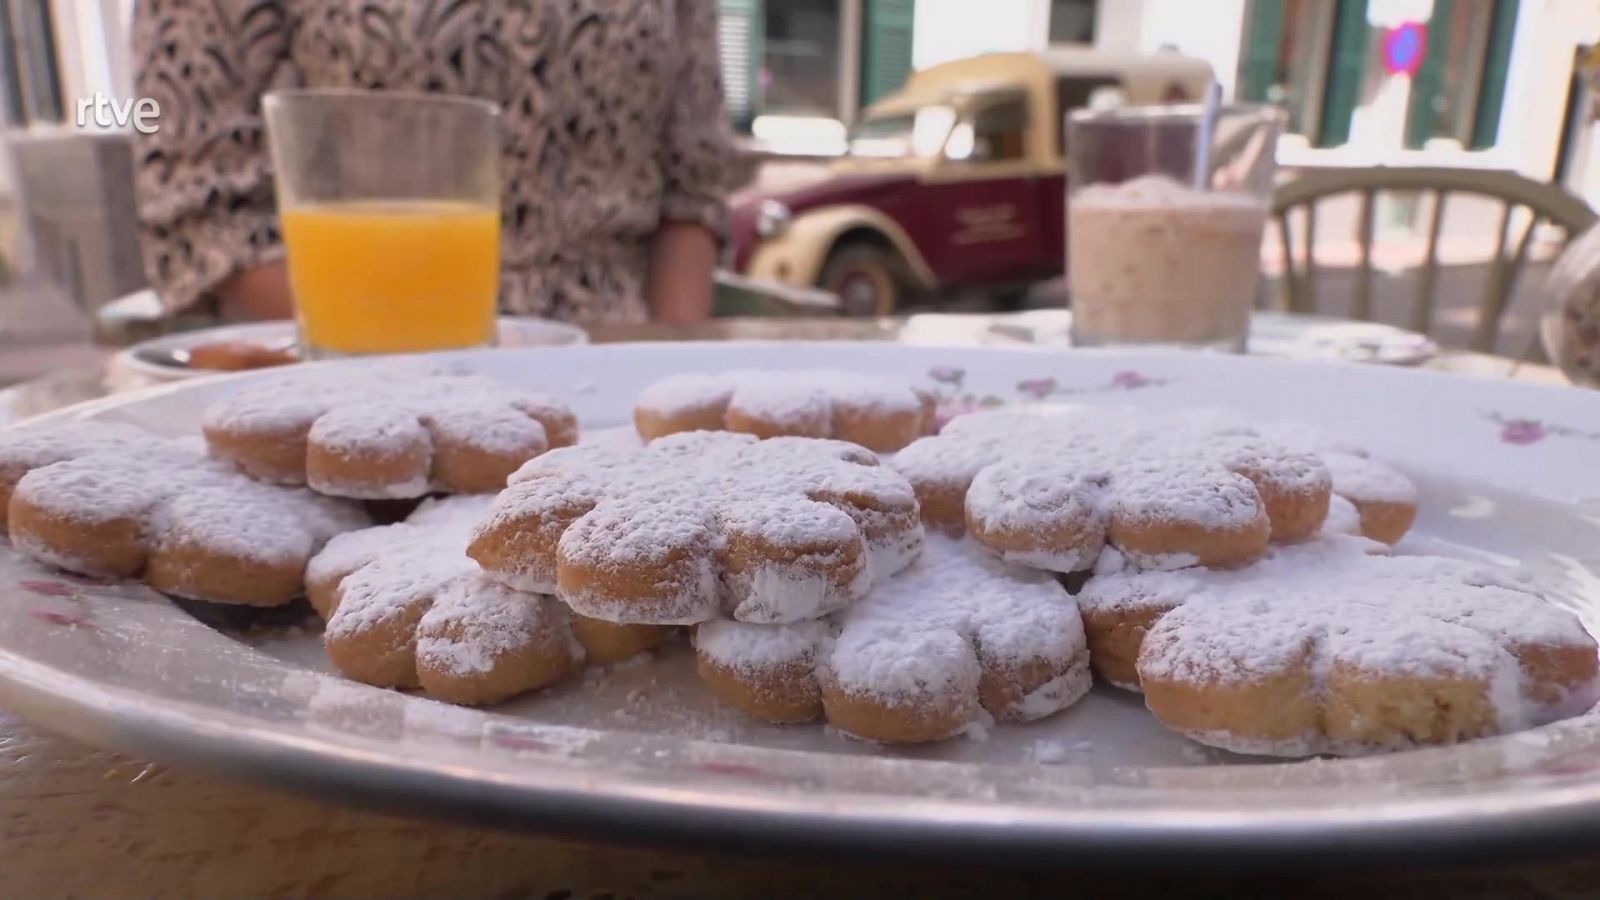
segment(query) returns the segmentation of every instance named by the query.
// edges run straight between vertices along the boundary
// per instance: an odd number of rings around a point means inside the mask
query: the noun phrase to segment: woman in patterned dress
[[[503,108],[502,310],[579,321],[694,320],[709,314],[712,271],[725,212],[723,197],[751,174],[725,123],[716,44],[716,0],[138,0],[135,9],[136,93],[160,103],[160,130],[138,138],[136,177],[146,270],[168,310],[213,302],[224,319],[288,316],[289,293],[260,106],[263,92],[293,86],[440,92],[489,98]]]

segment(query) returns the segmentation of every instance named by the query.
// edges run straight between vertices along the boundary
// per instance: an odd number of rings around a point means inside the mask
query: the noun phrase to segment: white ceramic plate
[[[1418,365],[1438,355],[1438,346],[1427,336],[1384,323],[1356,321],[1301,314],[1290,315],[1269,311],[1256,311],[1252,314],[1248,350],[1254,355],[1300,359],[1320,359],[1408,366]],[[1070,346],[1071,310],[1042,309],[996,316],[977,342],[992,346],[1023,344]],[[955,339],[971,339],[973,315],[930,313],[911,316],[896,338],[900,342],[924,344],[949,344]]]
[[[177,381],[217,375],[217,371],[162,364],[150,361],[174,351],[186,351],[199,345],[227,341],[236,341],[268,346],[290,346],[295,339],[296,331],[293,321],[275,321],[222,326],[164,336],[129,346],[115,355],[107,364],[107,381],[115,392]],[[588,333],[576,325],[529,317],[499,317],[496,343],[503,348],[588,344]]]
[[[808,727],[765,727],[719,707],[698,688],[686,646],[491,710],[470,711],[329,676],[313,630],[242,625],[227,615],[202,621],[140,586],[97,584],[47,571],[0,549],[0,703],[71,736],[138,754],[404,812],[628,838],[926,853],[955,858],[1096,862],[1201,859],[1230,865],[1459,855],[1554,850],[1600,839],[1600,717],[1585,716],[1522,734],[1376,758],[1288,763],[1246,759],[1198,747],[1159,729],[1135,696],[1100,687],[1079,706],[1041,723],[994,726],[987,734],[911,749],[883,749]],[[1034,400],[1133,404],[1154,409],[1218,406],[1312,421],[1345,434],[1410,471],[1423,489],[1423,514],[1409,546],[1480,553],[1524,564],[1554,597],[1595,625],[1600,615],[1600,394],[1407,370],[1197,354],[930,348],[874,344],[673,344],[475,352],[445,356],[459,365],[565,395],[589,430],[625,425],[637,390],[666,373],[755,366],[831,366],[914,377],[938,391],[950,410]],[[253,374],[171,385],[78,407],[61,415],[132,421],[167,432],[193,433],[202,407]]]

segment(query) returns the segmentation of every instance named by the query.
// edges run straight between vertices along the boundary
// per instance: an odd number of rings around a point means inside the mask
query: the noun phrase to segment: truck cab
[[[1122,54],[1081,47],[1061,47],[1035,53],[994,53],[951,62],[913,73],[903,88],[870,106],[849,136],[847,153],[802,178],[746,189],[732,199],[730,241],[734,269],[747,275],[832,291],[854,315],[887,315],[914,296],[975,289],[1003,295],[1063,274],[1065,250],[1063,123],[1066,112],[1089,104],[1189,103],[1202,96],[1212,73],[1206,62],[1174,53]]]

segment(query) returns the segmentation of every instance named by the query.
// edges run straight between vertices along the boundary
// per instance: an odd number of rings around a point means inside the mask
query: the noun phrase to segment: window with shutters
[[[1423,60],[1413,80],[1408,104],[1405,146],[1420,149],[1432,138],[1453,138],[1465,144],[1470,140],[1478,92],[1482,83],[1482,62],[1489,35],[1493,2],[1434,0],[1432,15],[1428,23]]]
[[[1376,92],[1376,83],[1381,76],[1381,63],[1374,48],[1378,36],[1367,20],[1367,0],[1339,0],[1335,6],[1332,40],[1329,53],[1326,85],[1322,93],[1322,104],[1313,143],[1321,147],[1339,146],[1348,143],[1353,113],[1361,98]]]
[[[1482,82],[1476,100],[1469,148],[1482,149],[1495,145],[1497,138],[1519,5],[1518,0],[1495,0],[1484,62]]]
[[[1434,138],[1451,138],[1475,150],[1494,144],[1518,5],[1517,0],[1434,0],[1423,61],[1413,80],[1407,113],[1406,146],[1418,149]]]
[[[763,11],[763,36],[757,81],[761,95],[755,111],[760,114],[839,117],[840,58],[839,54],[840,0],[783,0],[765,3]]]
[[[761,0],[719,0],[720,16],[718,34],[719,53],[724,85],[725,107],[730,120],[741,129],[747,129],[755,116],[757,105],[757,59],[761,56],[762,39]]]
[[[48,0],[0,0],[0,95],[6,125],[23,125],[35,122],[62,122],[64,112],[53,22]]]
[[[1054,44],[1093,44],[1097,11],[1097,0],[1051,0],[1049,14],[1049,43]]]
[[[1319,129],[1331,44],[1335,5],[1325,0],[1256,0],[1251,5],[1247,22],[1246,41],[1241,60],[1238,94],[1241,100],[1276,104],[1285,107],[1288,131],[1315,138]]]
[[[913,25],[915,10],[915,0],[867,0],[864,9],[864,21],[862,54],[861,103],[863,107],[884,95],[900,88],[912,69]]]

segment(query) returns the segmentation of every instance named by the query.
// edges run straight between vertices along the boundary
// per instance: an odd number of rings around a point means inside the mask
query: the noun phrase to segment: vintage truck
[[[728,230],[732,269],[748,276],[832,291],[851,315],[887,315],[911,298],[979,289],[1007,301],[1035,282],[1061,276],[1065,257],[1063,122],[1066,112],[1092,103],[1184,103],[1202,97],[1213,72],[1206,62],[1171,52],[1123,55],[1084,47],[1058,47],[1035,53],[995,53],[950,62],[913,73],[903,88],[869,107],[850,134],[848,154],[797,176],[761,180],[733,198]]]

